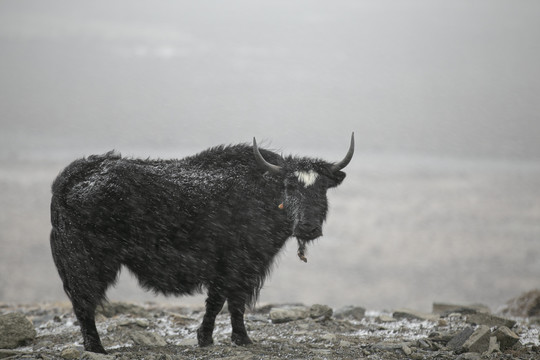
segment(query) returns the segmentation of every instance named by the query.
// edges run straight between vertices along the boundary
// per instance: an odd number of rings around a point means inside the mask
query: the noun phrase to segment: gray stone
[[[143,328],[147,328],[150,324],[149,320],[145,319],[139,319],[135,321],[135,323],[136,325]]]
[[[386,315],[382,314],[384,315],[380,315],[377,317],[377,321],[384,323],[387,323],[396,322],[397,320],[390,316]]]
[[[240,354],[236,355],[223,357],[219,358],[222,360],[254,360],[257,358],[252,354]]]
[[[411,349],[408,345],[404,344],[402,344],[401,348],[405,355],[410,356],[412,354],[412,350]]]
[[[90,352],[84,351],[81,356],[80,359],[83,360],[114,360],[115,358],[115,356],[111,355],[101,354]]]
[[[128,327],[133,326],[137,326],[142,328],[146,328],[150,325],[150,321],[146,319],[135,319],[137,320],[129,319],[125,319],[120,321],[116,324],[119,326],[124,326]]]
[[[337,339],[336,335],[328,333],[328,334],[321,335],[321,339],[329,342],[333,342],[337,340]]]
[[[31,321],[26,318],[23,314],[14,312],[3,315],[0,315],[0,348],[5,349],[11,349],[28,344],[36,337],[36,332]]]
[[[467,327],[452,338],[447,344],[448,347],[453,350],[457,350],[461,349],[466,340],[474,333],[474,329],[471,327]]]
[[[164,346],[168,344],[163,337],[158,334],[149,332],[136,331],[132,331],[129,335],[131,339],[134,343],[138,345],[149,346]]]
[[[431,349],[432,347],[431,341],[430,341],[426,339],[419,339],[417,342],[418,346],[423,349]]]
[[[260,322],[267,323],[268,321],[268,315],[258,314],[248,314],[246,315],[246,319],[247,321],[256,322]]]
[[[309,316],[312,318],[318,318],[322,317],[326,319],[327,319],[331,318],[333,311],[330,307],[326,305],[315,304],[313,305],[312,305],[309,312]]]
[[[490,338],[490,328],[485,325],[480,325],[475,329],[473,333],[465,342],[462,347],[465,351],[472,352],[482,353],[488,350]]]
[[[490,355],[495,352],[499,353],[500,351],[500,346],[495,336],[490,336],[488,349],[484,354],[486,355]]]
[[[433,303],[432,308],[432,313],[442,315],[447,315],[452,313],[471,314],[480,312],[481,313],[491,313],[490,309],[486,306],[481,304],[466,305],[443,303]]]
[[[396,343],[384,342],[384,341],[372,345],[372,348],[376,350],[391,351],[402,349],[402,345],[404,345],[400,343]]]
[[[79,359],[81,356],[81,350],[78,349],[74,347],[68,347],[62,350],[60,355],[63,359],[72,360]]]
[[[310,312],[308,308],[301,306],[290,306],[292,307],[280,308],[273,308],[270,312],[270,318],[273,323],[284,323],[296,320],[304,319],[308,317]]]
[[[0,359],[9,358],[11,359],[12,358],[18,355],[23,355],[25,354],[17,351],[10,350],[0,349]]]
[[[497,340],[500,344],[500,349],[503,351],[507,350],[513,346],[519,341],[520,337],[515,333],[507,327],[504,326],[500,326],[493,334]]]
[[[143,307],[133,304],[126,303],[122,302],[111,302],[97,308],[97,313],[103,314],[105,317],[110,318],[117,315],[122,314],[128,314],[136,316],[144,317],[148,317],[148,311],[143,308]]]
[[[180,314],[175,313],[171,313],[170,315],[172,322],[176,325],[182,326],[193,322],[194,321],[193,318]],[[250,315],[247,315],[248,319]]]
[[[426,313],[421,312],[409,309],[397,309],[399,310],[395,310],[392,316],[396,319],[401,320],[401,319],[414,320],[420,320],[425,321],[423,320],[434,321],[438,321],[440,317],[438,315]]]
[[[336,312],[334,316],[339,319],[350,318],[357,320],[360,320],[364,318],[366,310],[362,307],[356,306],[347,306],[342,308],[337,311]]]
[[[193,338],[187,338],[180,340],[178,343],[179,346],[194,346],[198,345],[198,343],[197,339]]]
[[[477,360],[481,359],[481,355],[477,353],[472,352],[468,352],[460,355],[455,359],[458,360]]]
[[[516,323],[516,321],[509,319],[504,318],[493,315],[481,313],[471,314],[471,315],[467,316],[467,322],[472,324],[485,325],[490,327],[501,326],[505,326],[511,329]]]

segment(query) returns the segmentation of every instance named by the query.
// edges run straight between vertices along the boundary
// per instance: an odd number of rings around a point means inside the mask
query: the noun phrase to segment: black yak
[[[184,159],[174,160],[127,159],[114,152],[92,156],[74,161],[61,172],[52,185],[51,217],[52,229],[50,240],[54,261],[81,328],[85,350],[94,352],[105,353],[95,326],[95,309],[104,300],[107,288],[115,282],[122,265],[135,275],[143,288],[167,295],[186,295],[207,290],[206,311],[197,335],[199,346],[213,344],[212,335],[216,316],[227,300],[232,326],[232,342],[239,345],[252,344],[244,325],[244,308],[255,301],[276,255],[289,237],[296,237],[299,245],[298,255],[305,261],[304,250],[306,243],[322,235],[322,226],[327,214],[327,189],[335,187],[343,181],[345,173],[341,171],[351,160],[354,150],[354,133],[347,155],[335,164],[316,159],[289,156],[285,158],[273,152],[258,148],[255,138],[252,145],[219,146]]]

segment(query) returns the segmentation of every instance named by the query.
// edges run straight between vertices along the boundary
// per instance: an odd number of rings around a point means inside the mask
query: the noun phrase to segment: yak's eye
[[[288,192],[292,192],[297,190],[298,188],[298,183],[294,181],[288,181],[286,184],[286,189]]]

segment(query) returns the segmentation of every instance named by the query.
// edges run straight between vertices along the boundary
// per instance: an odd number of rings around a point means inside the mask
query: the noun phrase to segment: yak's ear
[[[329,187],[331,188],[339,186],[345,178],[346,177],[346,173],[342,171],[334,171],[336,172],[332,172],[330,177],[330,183]]]

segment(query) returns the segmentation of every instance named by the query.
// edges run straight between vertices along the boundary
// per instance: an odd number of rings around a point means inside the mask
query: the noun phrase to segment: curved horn
[[[254,136],[253,141],[253,150],[255,158],[255,159],[261,168],[265,169],[270,172],[273,173],[277,173],[281,172],[282,168],[280,166],[274,165],[266,161],[261,154],[258,148],[257,143]]]
[[[344,168],[348,165],[352,158],[353,157],[355,144],[354,137],[354,131],[351,136],[350,146],[348,151],[346,155],[340,162],[336,163],[331,167],[331,171],[334,172],[338,171]]]

